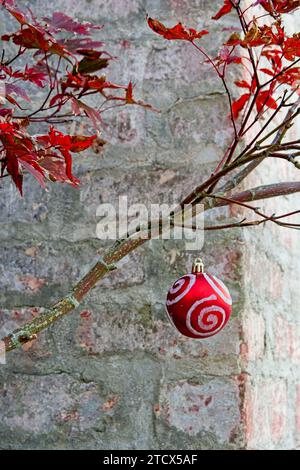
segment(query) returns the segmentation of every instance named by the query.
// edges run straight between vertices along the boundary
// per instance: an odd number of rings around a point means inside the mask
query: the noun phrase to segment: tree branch
[[[230,196],[231,199],[237,202],[249,202],[259,200],[288,195],[300,192],[300,182],[285,182],[281,183],[267,185],[264,185],[249,189],[244,191]],[[204,205],[205,210],[209,210],[214,208],[228,205],[229,203],[223,200],[211,199],[213,200],[206,201]],[[225,193],[216,193],[216,196],[221,196]]]
[[[105,254],[79,282],[75,286],[72,291],[57,303],[46,313],[39,316],[2,339],[4,343],[7,352],[17,348],[36,337],[37,333],[47,328],[62,317],[74,310],[93,287],[110,271],[116,269],[115,263],[116,263],[138,247],[142,245],[150,238],[143,237],[143,232],[139,232],[129,238],[125,239],[117,240],[109,250]],[[217,206],[223,206],[236,203],[244,206],[244,202],[300,192],[300,182],[287,182],[257,187],[234,195],[229,199],[216,195],[209,195],[213,202],[205,205],[205,210],[209,210]],[[257,225],[266,221],[275,219],[277,218],[265,216],[263,221],[246,222],[230,224],[225,224],[221,226],[206,227],[206,230],[211,230]]]

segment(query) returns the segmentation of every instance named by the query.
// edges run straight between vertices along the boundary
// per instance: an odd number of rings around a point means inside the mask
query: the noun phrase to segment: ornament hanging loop
[[[204,264],[201,258],[197,258],[193,263],[192,268],[192,273],[203,273],[204,271]]]

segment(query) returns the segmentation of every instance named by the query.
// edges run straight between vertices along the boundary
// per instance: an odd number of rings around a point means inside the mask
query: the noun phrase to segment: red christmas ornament
[[[176,281],[169,290],[167,295],[166,306],[167,312],[172,323],[180,333],[190,338],[203,339],[217,334],[226,324],[229,319],[231,312],[232,299],[228,290],[224,283],[211,274],[203,272],[203,262],[198,258],[193,265],[192,273],[185,275]]]

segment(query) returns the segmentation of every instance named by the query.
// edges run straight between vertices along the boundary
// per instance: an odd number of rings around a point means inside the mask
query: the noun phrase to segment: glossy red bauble
[[[232,299],[227,288],[224,283],[211,274],[200,272],[195,272],[185,275],[176,281],[169,290],[167,295],[166,308],[172,324],[176,327],[179,332],[187,337],[200,339],[209,337],[215,335],[225,326],[229,319],[231,312]]]

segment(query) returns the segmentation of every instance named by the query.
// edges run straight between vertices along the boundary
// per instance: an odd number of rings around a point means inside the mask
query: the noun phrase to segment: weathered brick
[[[211,379],[207,379],[203,378],[203,382],[199,384],[185,382],[166,384],[161,391],[160,402],[160,419],[164,420],[168,426],[173,427],[186,433],[192,436],[205,432],[213,433],[220,443],[229,443],[230,439],[234,432],[239,427],[240,421],[238,389],[234,381],[215,378]]]
[[[260,315],[252,311],[247,312],[247,317],[243,323],[243,342],[241,346],[241,355],[243,359],[246,363],[249,361],[254,361],[263,357],[265,350],[265,323],[264,318]]]
[[[284,441],[288,441],[288,408],[287,385],[285,381],[281,379],[273,378],[275,379],[261,379],[256,382],[246,381],[245,388],[245,420],[247,444],[250,449],[266,449],[275,448],[286,445]]]
[[[282,315],[278,315],[274,320],[274,338],[275,342],[274,346],[275,350],[275,357],[278,359],[283,359],[287,358],[292,360],[294,362],[299,364],[300,358],[300,326],[297,322],[287,321]]]

